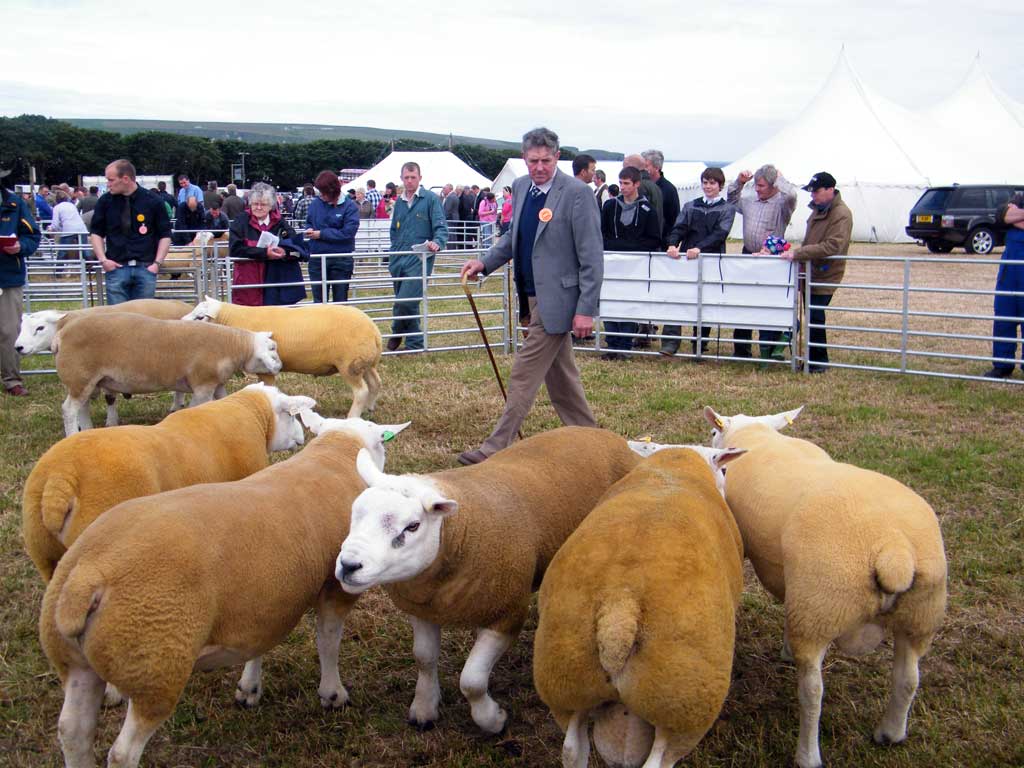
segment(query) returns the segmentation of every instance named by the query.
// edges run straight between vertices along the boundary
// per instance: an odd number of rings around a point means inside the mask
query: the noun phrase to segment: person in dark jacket
[[[190,244],[195,238],[198,232],[204,228],[204,222],[205,214],[204,210],[195,197],[190,197],[183,203],[178,205],[175,217],[174,230],[172,234],[172,244],[176,246],[182,246]]]
[[[349,282],[329,284],[333,281],[349,281],[353,275],[354,257],[324,256],[318,254],[354,253],[355,247],[355,237],[360,225],[360,215],[358,206],[348,195],[342,196],[340,179],[334,171],[324,170],[315,178],[314,185],[320,196],[308,206],[305,235],[309,240],[310,257],[309,272],[314,302],[324,302],[324,293],[321,282],[326,274],[327,285],[326,290],[327,301],[343,302],[348,300]]]
[[[656,213],[649,200],[640,193],[641,172],[634,167],[624,167],[619,174],[620,196],[607,201],[602,209],[601,223],[604,251],[645,251],[660,250],[662,239]],[[624,336],[608,335],[606,345],[608,351],[600,356],[604,360],[615,360],[624,359],[622,352],[631,350],[639,325],[635,322],[604,321],[604,327],[607,334],[629,334]]]
[[[28,394],[20,374],[20,357],[14,347],[20,331],[23,308],[23,288],[27,280],[26,259],[37,251],[41,238],[41,230],[31,212],[29,204],[17,195],[0,185],[0,234],[9,244],[0,245],[0,338],[0,375],[5,393],[12,396],[24,396]],[[0,180],[9,175],[11,170],[0,170]]]
[[[296,232],[286,223],[277,207],[276,192],[271,185],[259,182],[254,184],[249,196],[249,209],[240,214],[232,221],[229,231],[229,254],[234,263],[233,278],[232,303],[252,306],[293,304],[304,299],[306,295],[299,260],[308,254]],[[257,245],[264,231],[279,239],[277,245]],[[244,285],[269,284],[263,288],[245,288]],[[297,285],[276,285],[293,283]]]
[[[227,215],[221,209],[219,204],[209,208],[204,217],[202,229],[214,232],[218,236],[230,227],[230,221]]]
[[[690,201],[685,204],[669,234],[667,254],[672,258],[678,259],[684,252],[687,259],[697,259],[701,253],[724,253],[727,238],[731,230],[736,209],[720,195],[726,178],[721,168],[708,167],[701,174],[703,196]],[[666,339],[661,346],[661,354],[672,356],[678,352],[679,339]],[[664,336],[680,336],[680,327],[666,325],[663,332]],[[700,336],[706,339],[710,333],[710,326],[702,326]],[[697,350],[697,329],[694,328],[693,352]],[[706,342],[702,342],[701,351],[706,350]]]
[[[649,177],[657,186],[661,192],[662,198],[663,226],[663,237],[668,245],[673,244],[668,241],[668,237],[680,211],[680,203],[677,189],[662,173],[664,161],[664,154],[659,150],[651,149],[642,153]]]

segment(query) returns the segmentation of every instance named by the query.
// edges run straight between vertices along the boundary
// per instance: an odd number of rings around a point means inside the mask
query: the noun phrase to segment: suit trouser
[[[535,298],[529,297],[530,321],[527,338],[514,359],[510,378],[506,405],[493,431],[479,449],[488,456],[510,445],[532,407],[542,383],[546,385],[550,399],[562,423],[568,426],[581,426],[596,427],[597,423],[588,404],[573,356],[570,333],[552,335],[545,332]]]
[[[820,294],[812,293],[810,299],[811,308],[809,320],[811,325],[822,326],[809,328],[809,343],[827,345],[826,316],[825,308],[831,303],[833,294]],[[827,347],[823,346],[811,346],[809,350],[810,368],[823,367],[815,364],[828,363],[829,359]]]
[[[10,389],[18,385],[23,384],[20,373],[20,357],[15,350],[14,346],[20,331],[23,306],[22,301],[23,287],[5,287],[0,295],[0,375],[4,389]]]

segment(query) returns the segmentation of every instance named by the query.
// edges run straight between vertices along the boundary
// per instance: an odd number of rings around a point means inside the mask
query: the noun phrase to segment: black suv
[[[957,246],[964,247],[968,252],[982,255],[990,253],[993,248],[1003,244],[1005,226],[996,220],[997,209],[1008,202],[1013,195],[1024,189],[1024,185],[953,185],[927,189],[911,210],[906,231],[910,237],[923,241],[932,253],[947,253]]]

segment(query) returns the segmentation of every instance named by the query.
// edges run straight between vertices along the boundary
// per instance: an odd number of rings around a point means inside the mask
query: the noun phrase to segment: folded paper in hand
[[[280,238],[268,231],[263,231],[260,236],[256,244],[257,248],[277,247],[280,241]]]
[[[411,247],[411,251],[416,252],[428,252],[429,248],[427,244],[429,241],[424,241],[423,243],[415,244]]]

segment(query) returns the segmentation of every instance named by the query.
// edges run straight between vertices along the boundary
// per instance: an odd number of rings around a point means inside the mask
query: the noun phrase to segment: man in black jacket
[[[703,196],[690,201],[685,204],[669,234],[667,254],[672,258],[678,259],[684,251],[687,259],[696,259],[702,253],[724,253],[727,238],[731,230],[736,209],[720,195],[725,182],[723,170],[716,167],[708,167],[701,174]],[[678,353],[679,339],[664,339],[660,350],[661,354],[670,356]],[[680,326],[665,325],[663,332],[664,336],[680,336]],[[702,326],[700,336],[706,339],[710,333],[710,326]],[[697,329],[694,328],[693,352],[697,351]],[[701,351],[706,350],[706,342],[702,342]]]
[[[650,201],[640,193],[641,173],[635,168],[626,166],[619,173],[620,196],[607,201],[602,209],[601,221],[604,251],[639,251],[646,252],[661,249],[661,234],[656,213]],[[637,322],[604,321],[605,332],[609,334],[627,334],[622,336],[608,334],[606,346],[608,350],[600,357],[604,360],[618,360],[626,358],[623,352],[632,349],[638,326]]]

